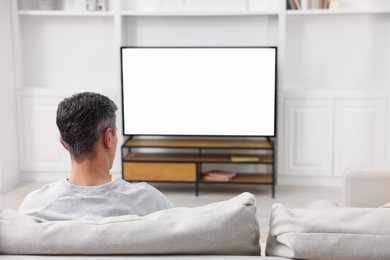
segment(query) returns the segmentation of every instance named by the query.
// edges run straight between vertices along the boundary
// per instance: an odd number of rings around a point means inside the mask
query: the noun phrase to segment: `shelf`
[[[138,137],[127,140],[122,146],[122,154],[123,176],[125,180],[132,181],[156,181],[193,182],[195,186],[196,195],[198,195],[199,187],[199,183],[263,184],[268,184],[272,185],[272,197],[274,197],[274,188],[275,184],[274,177],[275,173],[274,156],[275,152],[272,142],[267,140],[258,138],[224,139],[208,139],[202,138],[196,139],[140,139]],[[206,180],[202,179],[203,166],[209,164],[231,164],[240,165],[244,168],[248,168],[245,164],[250,165],[250,169],[241,169],[247,174],[239,173],[232,179],[228,181],[212,180]],[[164,152],[145,152],[149,148],[164,148]],[[236,149],[241,149],[240,152],[232,152]],[[188,149],[197,149],[189,153]],[[258,173],[265,171],[271,174]],[[210,149],[208,152],[202,149]],[[180,149],[187,149],[181,152]],[[255,155],[252,150],[256,150]],[[138,148],[136,151],[132,148]],[[180,150],[173,152],[173,150]]]
[[[286,11],[286,15],[291,16],[295,16],[316,15],[355,15],[374,14],[389,14],[390,10],[376,9],[366,9],[362,10],[358,9],[341,9],[337,10],[321,9],[314,9],[310,10],[288,10]]]
[[[96,17],[107,17],[114,16],[114,12],[104,11],[97,12],[93,11],[64,11],[60,10],[50,11],[33,10],[29,11],[18,11],[19,16],[71,16],[75,16]]]
[[[216,181],[204,180],[200,179],[200,182],[203,183],[238,183],[249,184],[247,183],[254,184],[258,183],[261,184],[271,184],[273,183],[273,179],[272,174],[237,174],[234,178],[228,181]]]
[[[146,16],[155,17],[181,17],[208,16],[262,16],[277,15],[280,13],[277,11],[271,10],[269,11],[179,11],[125,11],[121,12],[121,16],[143,16],[148,17]]]
[[[147,147],[154,148],[158,147],[171,148],[193,148],[216,149],[221,148],[226,149],[230,148],[231,149],[272,149],[272,145],[268,141],[264,140],[192,140],[170,139],[154,140],[135,139],[131,139],[124,144],[124,147]]]
[[[271,155],[259,155],[259,161],[232,162],[231,155],[217,154],[183,154],[155,153],[129,153],[124,159],[125,162],[189,162],[212,163],[247,163],[268,164],[272,164],[273,160]],[[240,154],[239,156],[249,156],[253,157],[255,155],[244,155]]]
[[[182,12],[172,11],[124,11],[120,12],[120,16],[141,17],[186,17],[209,16],[275,16],[280,15],[278,11],[271,10],[269,11],[196,11],[186,11]],[[338,15],[380,14],[389,14],[390,10],[376,9],[361,10],[357,9],[356,10],[352,9],[331,10],[325,9],[314,9],[310,10],[287,10],[286,15],[290,16],[313,15]],[[110,11],[74,11],[52,10],[48,11],[44,10],[30,10],[26,11],[18,11],[19,16],[92,16],[114,16],[114,12]]]

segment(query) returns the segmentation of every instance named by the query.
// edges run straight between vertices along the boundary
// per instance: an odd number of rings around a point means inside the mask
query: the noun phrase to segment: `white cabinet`
[[[70,163],[69,156],[59,142],[59,133],[56,124],[56,112],[58,103],[62,99],[50,97],[39,97],[26,95],[20,98],[20,136],[21,170],[23,171],[46,172],[48,171],[55,172],[60,170],[65,171],[70,171]]]
[[[293,99],[286,98],[284,116],[285,123],[284,162],[284,172],[280,175],[295,176],[341,177],[346,167],[360,165],[378,166],[385,163],[386,146],[386,98],[375,98],[371,99],[328,97],[326,98]]]
[[[335,147],[334,170],[335,175],[341,176],[345,168],[352,165],[381,165],[385,163],[386,117],[386,99],[380,99],[370,100],[362,99],[355,100],[337,100],[335,108],[335,134],[334,143]]]
[[[332,143],[333,119],[333,100],[321,100],[287,99],[285,103],[285,139],[284,153],[285,163],[284,170],[286,175],[313,176],[332,176],[332,155],[333,147]]]
[[[68,176],[71,169],[71,162],[69,153],[64,149],[59,140],[60,136],[56,123],[56,113],[59,102],[65,98],[74,94],[73,90],[61,91],[57,90],[37,89],[27,89],[19,91],[19,131],[20,141],[19,146],[21,170],[25,174],[24,179],[43,180],[48,180],[48,178],[55,180],[62,177]],[[97,91],[111,98],[118,106],[117,119],[117,128],[121,129],[121,122],[120,101],[119,94],[115,92],[105,91]],[[118,159],[114,162],[112,172],[120,172],[120,149],[119,144],[116,156]],[[118,143],[122,143],[122,137],[119,136]]]

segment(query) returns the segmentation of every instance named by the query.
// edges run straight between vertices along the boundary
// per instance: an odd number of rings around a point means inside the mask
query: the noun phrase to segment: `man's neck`
[[[72,162],[72,171],[71,175],[68,180],[70,184],[81,186],[96,186],[105,184],[111,182],[111,176],[107,168],[93,162],[93,161],[86,160],[80,163],[76,162]]]

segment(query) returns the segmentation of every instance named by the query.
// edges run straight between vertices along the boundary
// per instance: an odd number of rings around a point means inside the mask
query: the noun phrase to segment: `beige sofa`
[[[344,186],[344,207],[337,208],[328,202],[326,207],[317,208],[325,203],[316,203],[317,209],[290,209],[280,204],[274,204],[270,219],[269,233],[266,248],[259,249],[259,227],[257,222],[254,196],[248,193],[244,193],[232,199],[195,208],[178,208],[154,213],[144,217],[132,216],[115,217],[97,221],[74,221],[43,223],[37,223],[30,218],[14,211],[3,209],[0,213],[0,253],[4,254],[0,259],[25,259],[27,254],[29,259],[121,259],[131,256],[132,259],[166,258],[209,259],[257,259],[261,258],[276,259],[390,259],[390,210],[377,207],[389,202],[390,170],[380,169],[360,169],[346,171]],[[266,257],[260,256],[260,250],[266,253]]]
[[[113,259],[110,255],[120,259],[122,255],[129,255],[142,259],[153,257],[164,258],[175,255],[207,258],[217,258],[221,256],[234,258],[241,257],[260,257],[261,248],[259,242],[260,231],[256,216],[255,197],[249,193],[244,193],[231,199],[194,208],[173,208],[153,213],[146,216],[139,216],[131,215],[107,218],[100,220],[55,221],[40,223],[36,222],[33,218],[9,209],[1,209],[0,214],[0,253],[7,254],[7,259],[36,255],[57,258],[80,257],[84,255]]]

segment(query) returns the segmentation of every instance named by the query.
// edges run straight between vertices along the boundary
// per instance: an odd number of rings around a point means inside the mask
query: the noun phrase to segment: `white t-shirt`
[[[96,219],[114,216],[127,215],[136,215],[143,216],[158,211],[174,207],[173,204],[159,191],[153,187],[145,183],[132,184],[118,178],[106,184],[97,186],[78,186],[70,184],[66,179],[46,185],[39,189],[34,191],[27,195],[19,209],[19,212],[29,215],[42,222],[47,221],[62,220],[85,219]]]

